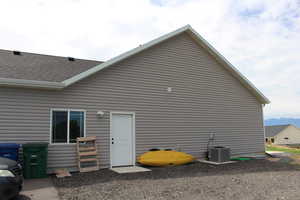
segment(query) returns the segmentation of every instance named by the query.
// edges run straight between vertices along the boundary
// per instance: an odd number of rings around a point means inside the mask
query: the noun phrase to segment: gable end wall
[[[136,156],[154,147],[165,148],[178,148],[197,157],[203,157],[210,133],[216,133],[216,144],[230,147],[233,154],[251,153],[264,151],[264,132],[261,105],[253,95],[235,78],[218,63],[203,49],[198,46],[187,34],[183,33],[89,77],[61,91],[51,91],[10,88],[0,88],[0,142],[16,142],[20,143],[36,141],[49,141],[50,123],[50,108],[83,109],[87,111],[86,131],[88,136],[98,136],[99,156],[101,167],[107,167],[109,163],[109,111],[130,111],[136,114]],[[61,167],[76,167],[76,157],[75,144],[67,145],[50,145],[49,150],[49,157],[48,164],[50,168]],[[97,118],[96,113],[99,109],[105,112],[104,118]],[[172,87],[172,92],[167,92],[168,87]]]

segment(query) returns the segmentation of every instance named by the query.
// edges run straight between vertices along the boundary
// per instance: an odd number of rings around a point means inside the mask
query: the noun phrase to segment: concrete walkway
[[[145,172],[151,171],[152,170],[143,167],[137,166],[131,166],[127,167],[116,167],[109,169],[117,173],[121,174],[130,173]]]
[[[57,191],[52,182],[50,178],[45,178],[43,179],[33,179],[25,180],[24,183],[24,187],[20,195],[20,199],[40,200],[59,200],[58,192]]]

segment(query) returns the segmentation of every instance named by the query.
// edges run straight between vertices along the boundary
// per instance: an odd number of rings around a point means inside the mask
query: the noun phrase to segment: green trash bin
[[[22,145],[23,151],[23,162],[24,166],[23,171],[24,178],[28,179],[31,178],[43,178],[47,177],[47,168],[48,148],[48,143],[28,143]]]

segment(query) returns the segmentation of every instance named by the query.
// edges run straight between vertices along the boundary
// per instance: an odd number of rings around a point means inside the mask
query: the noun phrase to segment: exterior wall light
[[[103,111],[99,111],[95,114],[100,118],[102,118],[103,117],[105,113]]]

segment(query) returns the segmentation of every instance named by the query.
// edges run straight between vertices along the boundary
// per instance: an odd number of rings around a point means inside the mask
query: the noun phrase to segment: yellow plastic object
[[[183,152],[172,151],[161,150],[157,151],[150,151],[143,154],[139,157],[138,158],[138,162],[144,165],[153,166],[161,166],[176,165],[180,165],[184,164],[189,163],[195,160],[195,158],[191,155],[190,155]]]

